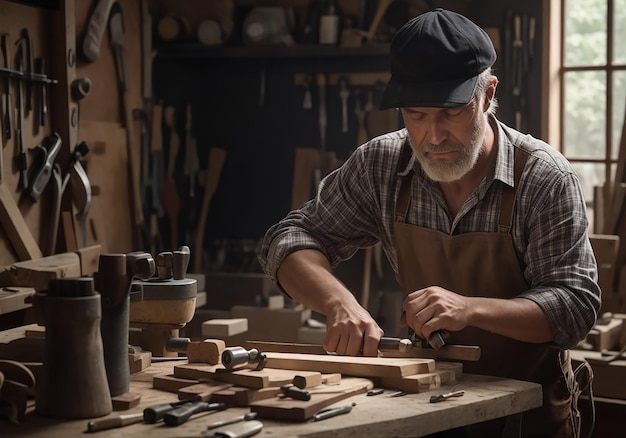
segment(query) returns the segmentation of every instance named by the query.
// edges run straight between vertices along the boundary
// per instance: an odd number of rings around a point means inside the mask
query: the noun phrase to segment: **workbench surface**
[[[538,407],[542,404],[542,390],[539,384],[500,378],[467,374],[452,385],[444,386],[434,391],[388,398],[393,391],[386,389],[384,394],[375,396],[359,395],[338,402],[334,407],[356,403],[350,413],[318,422],[281,422],[262,419],[263,429],[255,437],[415,437],[495,418],[515,414]],[[250,411],[246,408],[233,407],[224,411],[196,414],[185,423],[176,427],[167,426],[162,423],[152,424],[139,423],[86,434],[88,419],[66,421],[40,416],[31,407],[22,424],[14,425],[5,420],[0,420],[0,436],[16,438],[23,437],[35,438],[61,437],[65,438],[93,436],[98,437],[187,437],[211,435],[206,427],[209,423],[234,417]],[[127,411],[114,411],[110,416],[142,412],[145,407],[177,401],[176,394],[153,389],[151,383],[133,375],[130,391],[142,394],[141,405]],[[438,403],[429,403],[430,395],[448,392],[452,389],[465,391],[464,395]],[[159,369],[163,370],[163,364],[159,364]]]

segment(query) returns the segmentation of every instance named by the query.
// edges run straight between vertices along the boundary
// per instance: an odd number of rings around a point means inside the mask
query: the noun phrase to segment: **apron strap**
[[[405,177],[401,177],[400,188],[396,204],[396,221],[399,222],[405,223],[410,202],[411,189],[410,188],[414,173],[412,168]],[[405,169],[409,162],[411,157],[412,151],[407,141],[402,147],[396,173],[399,173]]]
[[[501,200],[501,206],[499,220],[499,232],[504,233],[508,233],[512,227],[513,213],[515,203],[516,191],[524,169],[530,154],[518,147],[515,152],[514,163],[514,186],[503,185]]]

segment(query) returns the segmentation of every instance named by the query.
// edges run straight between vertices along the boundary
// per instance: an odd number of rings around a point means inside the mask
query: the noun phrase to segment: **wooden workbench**
[[[387,390],[381,395],[369,397],[364,394],[351,397],[335,404],[339,406],[356,403],[350,413],[318,422],[279,422],[262,419],[264,428],[256,437],[329,437],[379,437],[383,436],[414,437],[522,412],[541,406],[542,394],[541,385],[522,381],[475,375],[465,375],[453,385],[455,390],[464,389],[466,394],[438,403],[429,403],[430,395],[448,392],[452,387],[444,386],[435,391],[407,395],[400,397],[387,397],[393,391]],[[0,419],[0,437],[25,438],[61,437],[66,438],[91,436],[98,437],[189,437],[207,435],[206,425],[212,422],[231,418],[249,412],[247,408],[231,408],[225,411],[196,414],[181,426],[171,427],[162,424],[138,424],[86,434],[88,419],[67,421],[44,417],[34,412],[28,412],[23,422],[17,426]],[[139,375],[133,375],[131,391],[143,394],[140,405],[130,410],[113,412],[111,416],[140,412],[147,406],[176,401],[176,395],[153,389],[151,383],[142,380]],[[158,368],[163,370],[163,363]]]

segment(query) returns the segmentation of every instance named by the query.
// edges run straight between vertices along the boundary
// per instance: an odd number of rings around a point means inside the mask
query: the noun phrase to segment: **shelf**
[[[156,45],[158,56],[164,59],[281,59],[308,58],[354,58],[378,56],[389,56],[389,44],[374,44],[353,48],[343,48],[336,46],[312,45],[277,46],[207,46],[196,43],[170,43]]]

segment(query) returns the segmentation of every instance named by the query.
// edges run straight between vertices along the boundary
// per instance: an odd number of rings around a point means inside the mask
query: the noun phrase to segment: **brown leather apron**
[[[431,286],[439,286],[466,296],[480,296],[498,298],[513,298],[528,288],[515,252],[510,232],[514,207],[515,191],[529,155],[518,148],[515,159],[515,187],[502,184],[501,207],[498,232],[476,232],[452,235],[406,223],[406,217],[409,210],[413,171],[402,179],[396,209],[396,217],[394,225],[398,261],[399,277],[405,296],[414,291]],[[465,373],[489,375],[536,382],[543,385],[543,407],[524,413],[522,417],[522,436],[535,438],[545,436],[573,436],[570,415],[571,397],[563,370],[571,370],[568,353],[564,359],[557,349],[546,344],[525,343],[469,326],[461,331],[451,333],[449,344],[477,345],[481,347],[480,361],[463,363]],[[501,435],[505,423],[504,419],[481,423],[466,430],[472,436],[491,437]],[[403,170],[410,158],[411,150],[405,145],[401,159],[399,170]]]

